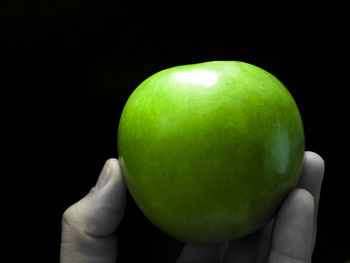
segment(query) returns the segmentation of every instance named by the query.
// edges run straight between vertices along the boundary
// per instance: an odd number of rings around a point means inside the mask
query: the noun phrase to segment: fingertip
[[[111,168],[112,169],[113,169],[114,174],[117,170],[119,166],[118,160],[115,158],[110,158],[108,159],[107,160],[105,165]]]
[[[119,162],[119,160],[115,158],[111,158],[106,161],[106,162],[109,168],[110,166],[110,174],[114,180],[121,184],[125,184],[123,175]]]
[[[308,151],[306,152],[305,152],[302,172],[298,183],[298,187],[303,188],[307,190],[318,200],[320,190],[324,175],[324,161],[322,157],[318,154],[314,152]]]
[[[304,155],[304,162],[305,162],[310,165],[311,165],[316,168],[316,167],[322,170],[324,170],[325,164],[325,160],[318,154],[314,152],[310,151],[306,151]]]
[[[110,168],[110,178],[106,185],[100,192],[101,197],[104,197],[100,200],[104,200],[103,202],[111,204],[117,208],[119,209],[123,209],[125,207],[126,203],[127,195],[126,196],[127,190],[127,188],[123,175],[118,159],[114,158],[109,158],[106,162]]]

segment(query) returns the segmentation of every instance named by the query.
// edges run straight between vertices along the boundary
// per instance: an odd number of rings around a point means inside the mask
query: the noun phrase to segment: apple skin
[[[304,131],[301,116],[294,99],[282,83],[270,73],[256,66],[241,61],[211,61],[193,64],[177,66],[163,70],[149,77],[138,86],[127,100],[120,118],[117,140],[119,161],[129,192],[142,212],[155,226],[172,237],[183,242],[203,243],[220,242],[240,238],[256,231],[272,218],[288,193],[296,187],[301,171],[305,148]]]

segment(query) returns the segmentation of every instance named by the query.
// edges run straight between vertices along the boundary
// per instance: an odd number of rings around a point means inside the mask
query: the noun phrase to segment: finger
[[[222,242],[218,243],[198,244],[190,243],[186,243],[177,262],[178,263],[217,263],[221,262],[224,253],[228,242]]]
[[[298,188],[291,192],[277,214],[275,224],[273,229],[271,247],[268,263],[287,262],[299,263],[311,262],[312,252],[313,249],[312,244],[312,233],[314,221],[313,219],[314,215],[314,202],[313,197],[306,189]]]
[[[315,202],[315,210],[316,212],[319,201],[321,186],[323,179],[324,172],[325,168],[324,161],[321,156],[316,153],[310,151],[306,151],[304,157],[303,167],[298,185],[299,188],[303,188],[309,191],[313,195]]]
[[[307,190],[311,193],[314,198],[315,208],[314,218],[313,241],[313,247],[316,241],[317,225],[317,217],[320,195],[321,187],[323,179],[324,173],[325,168],[324,161],[321,156],[316,153],[309,151],[305,151],[304,158],[303,167],[300,179],[298,184],[298,188],[303,188]]]
[[[117,159],[109,159],[105,164],[97,183],[85,197],[67,209],[64,213],[62,221],[61,254],[61,263],[68,262],[98,262],[113,262],[116,258],[116,250],[117,240],[113,233],[122,219],[126,202],[126,188],[120,167]]]

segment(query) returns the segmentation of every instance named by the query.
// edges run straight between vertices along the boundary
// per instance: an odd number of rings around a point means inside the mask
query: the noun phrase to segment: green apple
[[[200,63],[177,66],[163,70],[147,78],[136,88],[126,102],[120,118],[117,140],[119,161],[129,192],[145,216],[157,227],[172,237],[185,242],[205,243],[225,241],[239,238],[256,231],[271,219],[287,195],[297,184],[301,171],[305,147],[304,132],[301,116],[294,99],[282,83],[274,76],[261,68],[244,62],[234,61],[211,61]]]

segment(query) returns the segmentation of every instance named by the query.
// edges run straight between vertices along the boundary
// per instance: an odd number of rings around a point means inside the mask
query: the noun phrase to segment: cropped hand
[[[252,262],[285,263],[300,263],[311,262],[311,258],[316,236],[316,226],[317,212],[321,186],[324,170],[324,162],[320,156],[312,152],[305,152],[302,174],[297,188],[292,191],[281,207],[278,213],[265,227],[253,234],[238,240],[223,243],[209,244],[186,244],[177,263],[218,263],[239,262],[248,263]],[[104,263],[115,262],[117,257],[117,239],[114,233],[123,217],[126,203],[126,187],[119,164],[118,159],[109,159],[104,166],[97,183],[85,197],[68,208],[63,215],[62,226],[61,253],[61,263],[76,262],[95,262]]]

